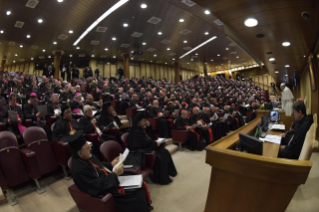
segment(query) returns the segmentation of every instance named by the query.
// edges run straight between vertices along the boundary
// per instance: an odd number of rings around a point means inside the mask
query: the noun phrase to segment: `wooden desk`
[[[239,141],[239,132],[249,134],[253,133],[257,125],[261,120],[261,115],[266,111],[257,111],[257,118],[241,128],[216,142],[206,147],[206,162],[212,166],[210,184],[205,209],[206,212],[226,212],[230,211],[239,212],[269,212],[281,212],[285,210],[299,185],[305,183],[312,166],[312,161],[302,161],[277,158],[274,152],[278,153],[279,145],[265,144],[265,151],[263,156],[245,153],[230,149]],[[285,123],[287,129],[292,125],[293,118],[285,116],[281,114],[281,118]],[[282,133],[274,131],[273,133]]]

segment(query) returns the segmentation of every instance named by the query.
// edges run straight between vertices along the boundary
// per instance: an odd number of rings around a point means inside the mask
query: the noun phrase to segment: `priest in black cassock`
[[[119,160],[119,158],[114,159],[111,163],[103,162],[99,161],[95,156],[91,154],[91,148],[83,136],[83,131],[80,130],[69,136],[66,141],[68,142],[72,150],[72,173],[75,184],[83,191],[95,197],[103,196],[107,193],[111,193],[114,199],[116,211],[123,212],[148,212],[152,209],[150,196],[148,190],[147,184],[143,181],[143,187],[139,189],[129,190],[124,190],[119,184],[118,176],[124,173],[123,164],[115,168],[114,172],[111,171],[115,165]]]
[[[55,123],[53,130],[52,137],[52,141],[66,141],[66,138],[71,135],[75,133],[77,130],[81,130],[81,128],[77,121],[74,119],[72,119],[72,114],[70,106],[67,104],[65,104],[61,106],[61,118],[58,119]]]
[[[169,120],[165,118],[164,119],[164,114],[162,110],[159,106],[159,104],[158,100],[153,100],[152,106],[150,109],[149,114],[151,117],[158,118],[158,133],[159,137],[167,138],[171,137],[171,124]]]
[[[140,151],[147,152],[153,150],[156,152],[156,157],[155,162],[153,167],[154,175],[151,179],[154,183],[163,184],[163,185],[168,184],[172,182],[170,176],[175,177],[177,173],[174,163],[168,150],[163,147],[160,142],[156,142],[152,132],[150,124],[147,120],[144,112],[138,112],[134,118],[132,127],[129,133],[128,142],[128,148],[132,151]]]

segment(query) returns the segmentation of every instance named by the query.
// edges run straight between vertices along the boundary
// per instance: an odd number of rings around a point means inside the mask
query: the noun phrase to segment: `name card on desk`
[[[285,125],[283,124],[273,124],[270,129],[271,130],[285,130]]]

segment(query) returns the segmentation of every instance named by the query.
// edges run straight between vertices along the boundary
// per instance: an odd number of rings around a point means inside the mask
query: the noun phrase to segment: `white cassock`
[[[293,112],[292,105],[293,107],[293,98],[294,98],[292,93],[290,89],[286,86],[285,87],[285,88],[283,92],[282,93],[282,99],[281,97],[282,104],[282,108],[285,112],[286,117],[287,116],[291,116]]]

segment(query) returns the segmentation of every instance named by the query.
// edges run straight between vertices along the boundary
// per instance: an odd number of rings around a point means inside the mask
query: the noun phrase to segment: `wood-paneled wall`
[[[130,66],[130,77],[140,77],[138,78],[146,77],[153,77],[153,79],[160,79],[165,78],[169,81],[174,81],[175,77],[174,66],[163,65],[150,63],[140,63],[140,66]],[[117,71],[121,66],[123,69],[123,61],[118,61],[114,64],[98,63],[97,60],[90,60],[89,65],[93,71],[97,68],[100,70],[100,75],[107,77],[116,76]],[[8,66],[5,66],[5,71],[11,71],[26,72],[32,74],[37,74],[42,75],[43,70],[35,70],[34,62],[26,62],[24,63],[16,64]],[[181,68],[180,69],[180,73],[183,80],[188,79],[201,73],[190,70]],[[79,68],[79,73],[81,79],[84,75],[84,68]],[[59,77],[61,76],[61,72],[59,70]]]

